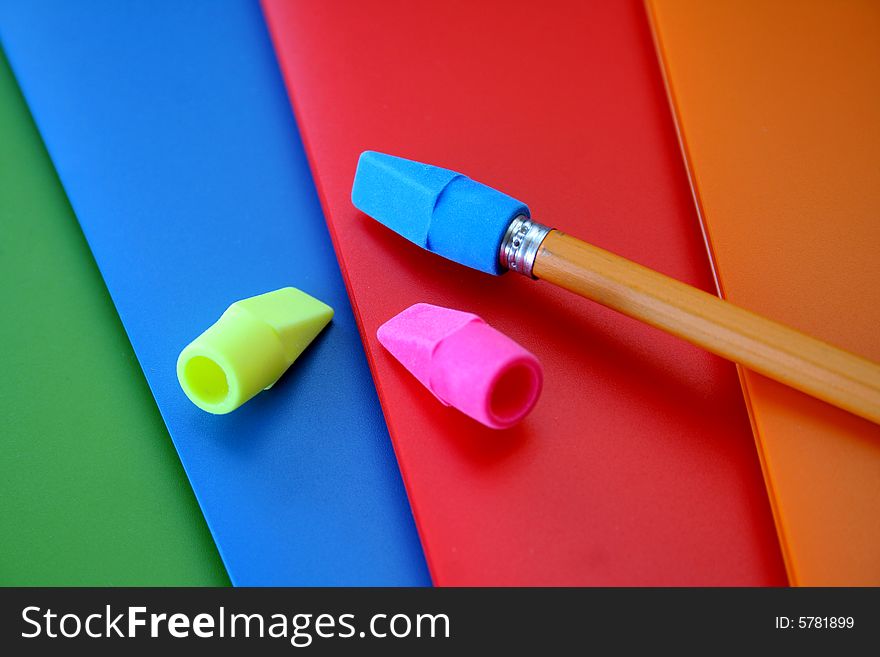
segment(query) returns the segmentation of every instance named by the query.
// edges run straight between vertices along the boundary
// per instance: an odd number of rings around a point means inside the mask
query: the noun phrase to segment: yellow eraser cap
[[[294,287],[287,287],[235,302],[223,313],[219,320],[183,349],[177,361],[178,380],[187,397],[198,407],[213,414],[224,414],[234,410],[263,390],[272,386],[329,322],[333,316],[333,308]]]

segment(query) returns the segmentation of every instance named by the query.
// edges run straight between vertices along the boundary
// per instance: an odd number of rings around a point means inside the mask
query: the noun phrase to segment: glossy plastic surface
[[[0,36],[163,416],[233,582],[238,585],[289,584],[428,584],[429,580],[401,480],[347,298],[259,7],[250,1],[143,2],[28,0],[0,3]],[[183,347],[226,309],[231,301],[287,285],[305,289],[337,310],[334,321],[272,389],[232,414],[213,417],[192,405],[178,385],[174,363]]]
[[[880,3],[848,2],[651,0],[653,16],[685,150],[722,292],[729,300],[877,362],[880,358],[880,170],[877,159],[880,152]],[[879,585],[880,573],[880,427],[746,370],[742,375],[792,583],[804,585]]]
[[[370,149],[443,165],[528,203],[535,219],[708,290],[713,284],[644,10],[641,2],[342,2],[296,3],[267,0],[264,6],[365,343],[428,559],[436,584],[783,584],[785,575],[735,367],[683,342],[549,285],[512,275],[493,277],[430,254],[359,212],[351,203],[351,188],[360,152]],[[442,405],[383,349],[375,337],[379,324],[419,301],[472,311],[538,356],[544,368],[544,391],[534,411],[514,429],[497,433]]]

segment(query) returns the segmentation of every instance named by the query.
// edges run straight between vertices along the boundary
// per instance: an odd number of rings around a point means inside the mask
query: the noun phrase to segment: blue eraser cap
[[[499,260],[499,251],[504,234],[512,220],[519,215],[530,216],[528,207],[516,199],[450,170],[372,151],[365,151],[360,156],[352,191],[352,203],[360,210],[419,246],[458,263],[495,275],[503,273]]]

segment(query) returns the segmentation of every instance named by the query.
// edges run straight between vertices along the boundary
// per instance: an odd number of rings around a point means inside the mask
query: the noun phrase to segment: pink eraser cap
[[[403,311],[379,327],[377,336],[381,344],[444,404],[452,406],[485,425],[497,429],[508,428],[523,419],[533,408],[540,394],[543,378],[542,368],[536,357],[511,339],[487,324],[477,315],[420,302]]]

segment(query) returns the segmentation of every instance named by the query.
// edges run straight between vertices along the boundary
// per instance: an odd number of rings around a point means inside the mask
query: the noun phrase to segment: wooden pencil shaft
[[[748,368],[876,423],[880,423],[880,366],[872,362],[734,305],[717,297],[553,229],[539,247],[532,271],[533,275],[656,327]]]

